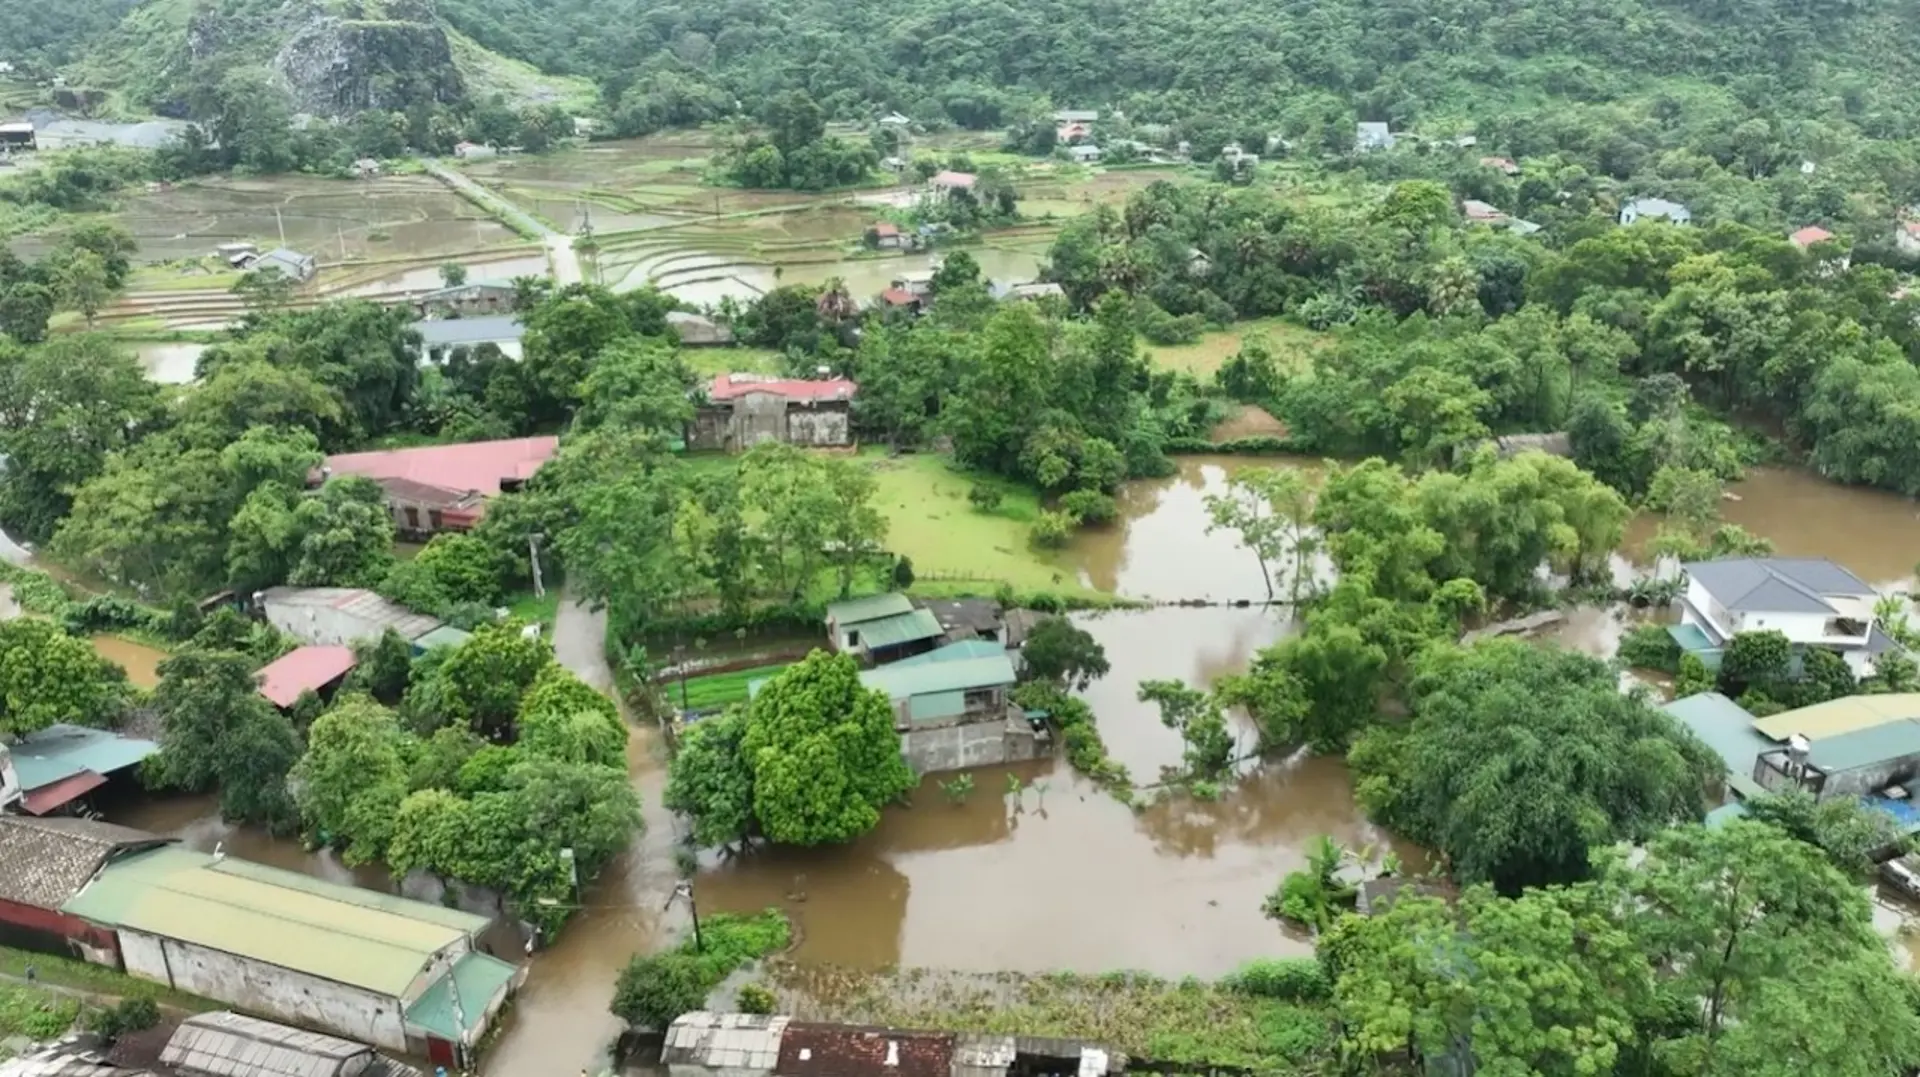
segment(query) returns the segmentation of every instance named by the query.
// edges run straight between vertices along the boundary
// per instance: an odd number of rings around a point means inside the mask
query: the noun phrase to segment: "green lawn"
[[[681,353],[694,373],[707,377],[722,373],[752,373],[775,374],[780,373],[782,356],[777,352],[767,349],[740,347],[684,348]]]
[[[871,456],[878,484],[876,504],[888,521],[887,548],[910,559],[918,577],[933,587],[956,578],[977,583],[988,590],[1003,581],[1019,589],[1081,594],[1097,593],[1079,585],[1075,571],[1045,552],[1034,550],[1028,543],[1029,526],[1041,507],[1036,492],[1002,479],[969,476],[952,469],[943,457],[928,453],[891,458]],[[993,513],[981,513],[967,501],[968,492],[977,481],[1000,487],[1003,501]]]
[[[770,677],[787,667],[782,663],[710,675],[690,678],[685,683],[684,698],[681,684],[676,678],[661,685],[665,693],[674,705],[697,711],[720,708],[747,701],[749,682]]]
[[[0,1040],[17,1035],[33,1040],[51,1040],[60,1037],[72,1026],[80,1012],[80,1002],[72,997],[22,984],[0,983]],[[0,1059],[9,1056],[5,1049],[0,1049]]]
[[[99,996],[152,998],[161,1005],[198,1012],[225,1008],[222,1004],[131,977],[107,967],[65,958],[0,946],[0,975],[23,979],[28,966],[33,966],[38,981]]]
[[[556,617],[560,595],[557,579],[547,587],[545,596],[536,596],[530,590],[508,595],[507,604],[512,617],[530,623],[540,623],[549,634]]]
[[[1226,330],[1205,333],[1200,340],[1192,344],[1167,347],[1149,346],[1152,362],[1161,367],[1189,372],[1202,379],[1210,379],[1223,363],[1239,351],[1244,341],[1251,336],[1263,336],[1283,367],[1302,366],[1309,362],[1313,352],[1328,345],[1333,339],[1330,334],[1314,331],[1278,318],[1263,318],[1240,323]]]

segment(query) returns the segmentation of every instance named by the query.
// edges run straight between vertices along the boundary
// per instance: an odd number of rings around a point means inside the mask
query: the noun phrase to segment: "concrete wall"
[[[931,729],[913,729],[901,734],[902,754],[916,774],[965,769],[1033,759],[1045,755],[1049,745],[1038,738],[1024,720],[1014,722],[1001,715],[989,719]]]
[[[764,441],[783,441],[788,439],[788,402],[784,396],[762,392],[748,392],[734,398],[731,425],[731,448],[739,450],[748,449]]]
[[[1792,642],[1803,643],[1820,642],[1824,637],[1824,628],[1829,615],[1818,613],[1746,612],[1738,616],[1738,632],[1780,631]]]
[[[78,956],[94,963],[118,966],[118,942],[112,930],[95,926],[87,921],[55,910],[0,899],[0,944],[68,957]]]
[[[1822,800],[1840,796],[1861,796],[1876,793],[1890,784],[1905,784],[1913,779],[1920,770],[1920,752],[1879,762],[1866,766],[1832,773],[1822,793]]]
[[[797,445],[817,447],[845,446],[851,444],[849,412],[843,406],[813,407],[795,407],[786,414],[788,440]]]
[[[399,1000],[301,973],[176,940],[123,929],[119,933],[128,973],[250,1012],[395,1051],[406,1052],[408,1044]]]

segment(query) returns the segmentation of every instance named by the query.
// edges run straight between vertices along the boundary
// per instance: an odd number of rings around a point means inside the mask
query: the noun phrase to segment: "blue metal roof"
[[[889,663],[887,669],[1000,656],[1006,653],[1005,647],[998,642],[981,639],[969,639],[941,646],[925,653]]]
[[[21,738],[8,748],[23,791],[37,789],[84,772],[106,775],[137,764],[160,750],[156,742],[123,736],[107,731],[65,724],[56,724]]]

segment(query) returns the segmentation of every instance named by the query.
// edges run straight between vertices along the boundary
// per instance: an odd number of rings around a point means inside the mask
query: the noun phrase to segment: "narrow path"
[[[654,729],[630,721],[629,773],[642,805],[645,831],[584,890],[582,908],[564,928],[553,948],[537,953],[504,1030],[482,1062],[483,1077],[527,1077],[601,1071],[623,1026],[608,1010],[618,973],[635,953],[656,951],[675,943],[688,928],[688,912],[681,903],[667,908],[679,876],[673,854],[676,838],[675,819],[661,801],[666,781],[664,750]],[[614,674],[604,654],[605,615],[564,594],[556,614],[552,641],[558,662],[598,689],[614,695]]]
[[[427,172],[452,188],[467,195],[487,209],[518,229],[539,236],[547,250],[552,274],[557,284],[563,286],[579,283],[584,279],[578,258],[573,249],[573,240],[496,192],[454,169],[434,160],[422,161]]]

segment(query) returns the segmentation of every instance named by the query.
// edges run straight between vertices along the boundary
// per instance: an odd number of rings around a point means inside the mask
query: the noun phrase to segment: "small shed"
[[[246,272],[253,273],[272,270],[297,283],[304,283],[312,279],[317,271],[317,261],[314,256],[283,247],[268,251],[247,265]]]
[[[1359,122],[1356,127],[1356,136],[1355,147],[1357,152],[1370,152],[1393,148],[1396,139],[1386,122]]]
[[[0,124],[0,147],[11,149],[33,150],[37,148],[36,130],[32,122],[20,122],[16,123]]]
[[[835,652],[852,653],[878,663],[930,650],[944,632],[935,614],[923,609],[917,609],[904,594],[890,593],[834,602],[826,608],[826,623],[830,645]]]
[[[355,642],[377,640],[389,627],[410,643],[443,625],[439,619],[407,609],[369,590],[350,588],[318,588],[274,587],[260,594],[261,613],[271,625],[304,643],[319,645],[350,645]]]
[[[182,1077],[419,1077],[418,1069],[384,1057],[363,1044],[229,1012],[192,1015],[181,1022],[161,1052],[160,1061]]]
[[[268,664],[259,671],[260,693],[279,709],[291,708],[302,694],[309,691],[319,694],[331,693],[356,665],[356,658],[351,647],[339,645],[308,645],[299,647]]]
[[[730,346],[736,341],[733,332],[728,326],[704,315],[681,311],[673,311],[665,315],[666,322],[675,332],[683,346],[698,347]]]
[[[20,738],[5,748],[22,794],[19,809],[33,815],[45,815],[108,783],[110,776],[133,767],[159,750],[157,742],[86,727],[57,723]]]

